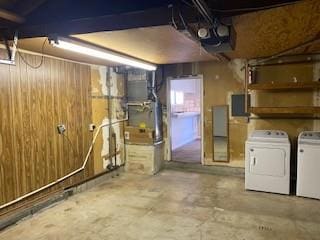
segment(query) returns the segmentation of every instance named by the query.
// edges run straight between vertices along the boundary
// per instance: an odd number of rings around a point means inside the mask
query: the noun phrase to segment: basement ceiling
[[[86,18],[114,14],[118,14],[128,12],[139,11],[166,6],[170,4],[192,5],[192,0],[134,0],[93,0],[89,1],[85,0],[77,0],[75,5],[75,0],[0,0],[0,8],[9,11],[26,18],[26,24],[36,24],[52,22],[61,20]],[[245,1],[233,0],[206,0],[208,6],[212,9],[214,13],[220,17],[225,16],[235,15],[250,11],[251,8],[263,7],[283,3],[295,2],[298,0],[249,0]],[[234,9],[238,9],[247,8],[247,10],[241,11],[231,11]]]
[[[282,7],[251,13],[241,15],[233,17],[233,21],[237,37],[235,50],[225,54],[232,59],[237,58],[243,58],[250,59],[254,58],[267,57],[296,46],[320,36],[320,0],[308,0],[302,2]],[[212,60],[219,59],[209,54],[195,42],[185,37],[170,26],[161,27],[94,33],[79,35],[75,35],[77,38],[116,50],[149,61],[156,63],[175,63]],[[291,53],[297,54],[320,52],[320,44],[313,44],[307,47]]]

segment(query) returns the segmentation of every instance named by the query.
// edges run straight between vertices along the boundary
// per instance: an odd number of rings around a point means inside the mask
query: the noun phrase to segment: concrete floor
[[[172,151],[172,160],[175,161],[179,162],[196,163],[201,163],[201,141],[202,140],[198,139],[187,144]]]
[[[239,177],[231,177],[166,170],[155,176],[147,176],[128,174],[123,174],[117,178],[109,180],[101,185],[72,197],[51,208],[41,212],[0,233],[0,239],[26,239],[30,240],[41,239],[93,239],[124,240],[143,239],[154,240],[193,239],[202,240],[213,239],[222,240],[226,239],[239,240],[281,239],[286,240],[320,239],[320,201],[281,195],[244,191],[244,179]]]

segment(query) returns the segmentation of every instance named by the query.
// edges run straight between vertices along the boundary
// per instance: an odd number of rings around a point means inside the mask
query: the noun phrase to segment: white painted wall
[[[171,138],[172,150],[174,150],[198,138],[198,126],[200,117],[200,113],[196,113],[192,115],[182,116],[172,116],[171,121]]]
[[[179,116],[175,115],[176,114],[171,113],[171,143],[172,151],[198,138],[200,134],[199,130],[200,118],[200,108],[198,113],[190,114],[183,114]],[[199,79],[180,79],[176,80],[170,80],[170,91],[177,91],[185,93],[195,93],[200,99],[200,89],[201,83]]]
[[[185,93],[200,93],[200,83],[199,79],[180,79],[178,80],[171,80],[171,90],[177,91],[181,91]]]

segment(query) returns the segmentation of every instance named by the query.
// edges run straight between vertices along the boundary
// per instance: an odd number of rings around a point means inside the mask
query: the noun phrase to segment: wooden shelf
[[[320,82],[287,82],[285,83],[263,83],[249,84],[248,87],[249,90],[297,90],[302,89],[300,90],[313,89],[320,89]]]
[[[304,107],[250,107],[249,109],[250,113],[252,113],[258,115],[293,115],[298,116],[303,115],[310,115],[319,114],[320,112],[320,107],[311,106],[308,106]]]

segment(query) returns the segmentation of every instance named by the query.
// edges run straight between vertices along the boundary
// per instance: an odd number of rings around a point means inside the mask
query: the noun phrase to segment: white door
[[[251,174],[262,175],[270,176],[281,177],[285,176],[285,165],[286,153],[284,149],[278,148],[266,148],[252,147],[249,149],[250,163],[249,161],[250,166],[249,168]]]
[[[298,154],[298,162],[297,185],[297,194],[301,196],[316,198],[320,199],[320,157],[319,159],[320,153],[320,146],[305,146],[299,147]]]

